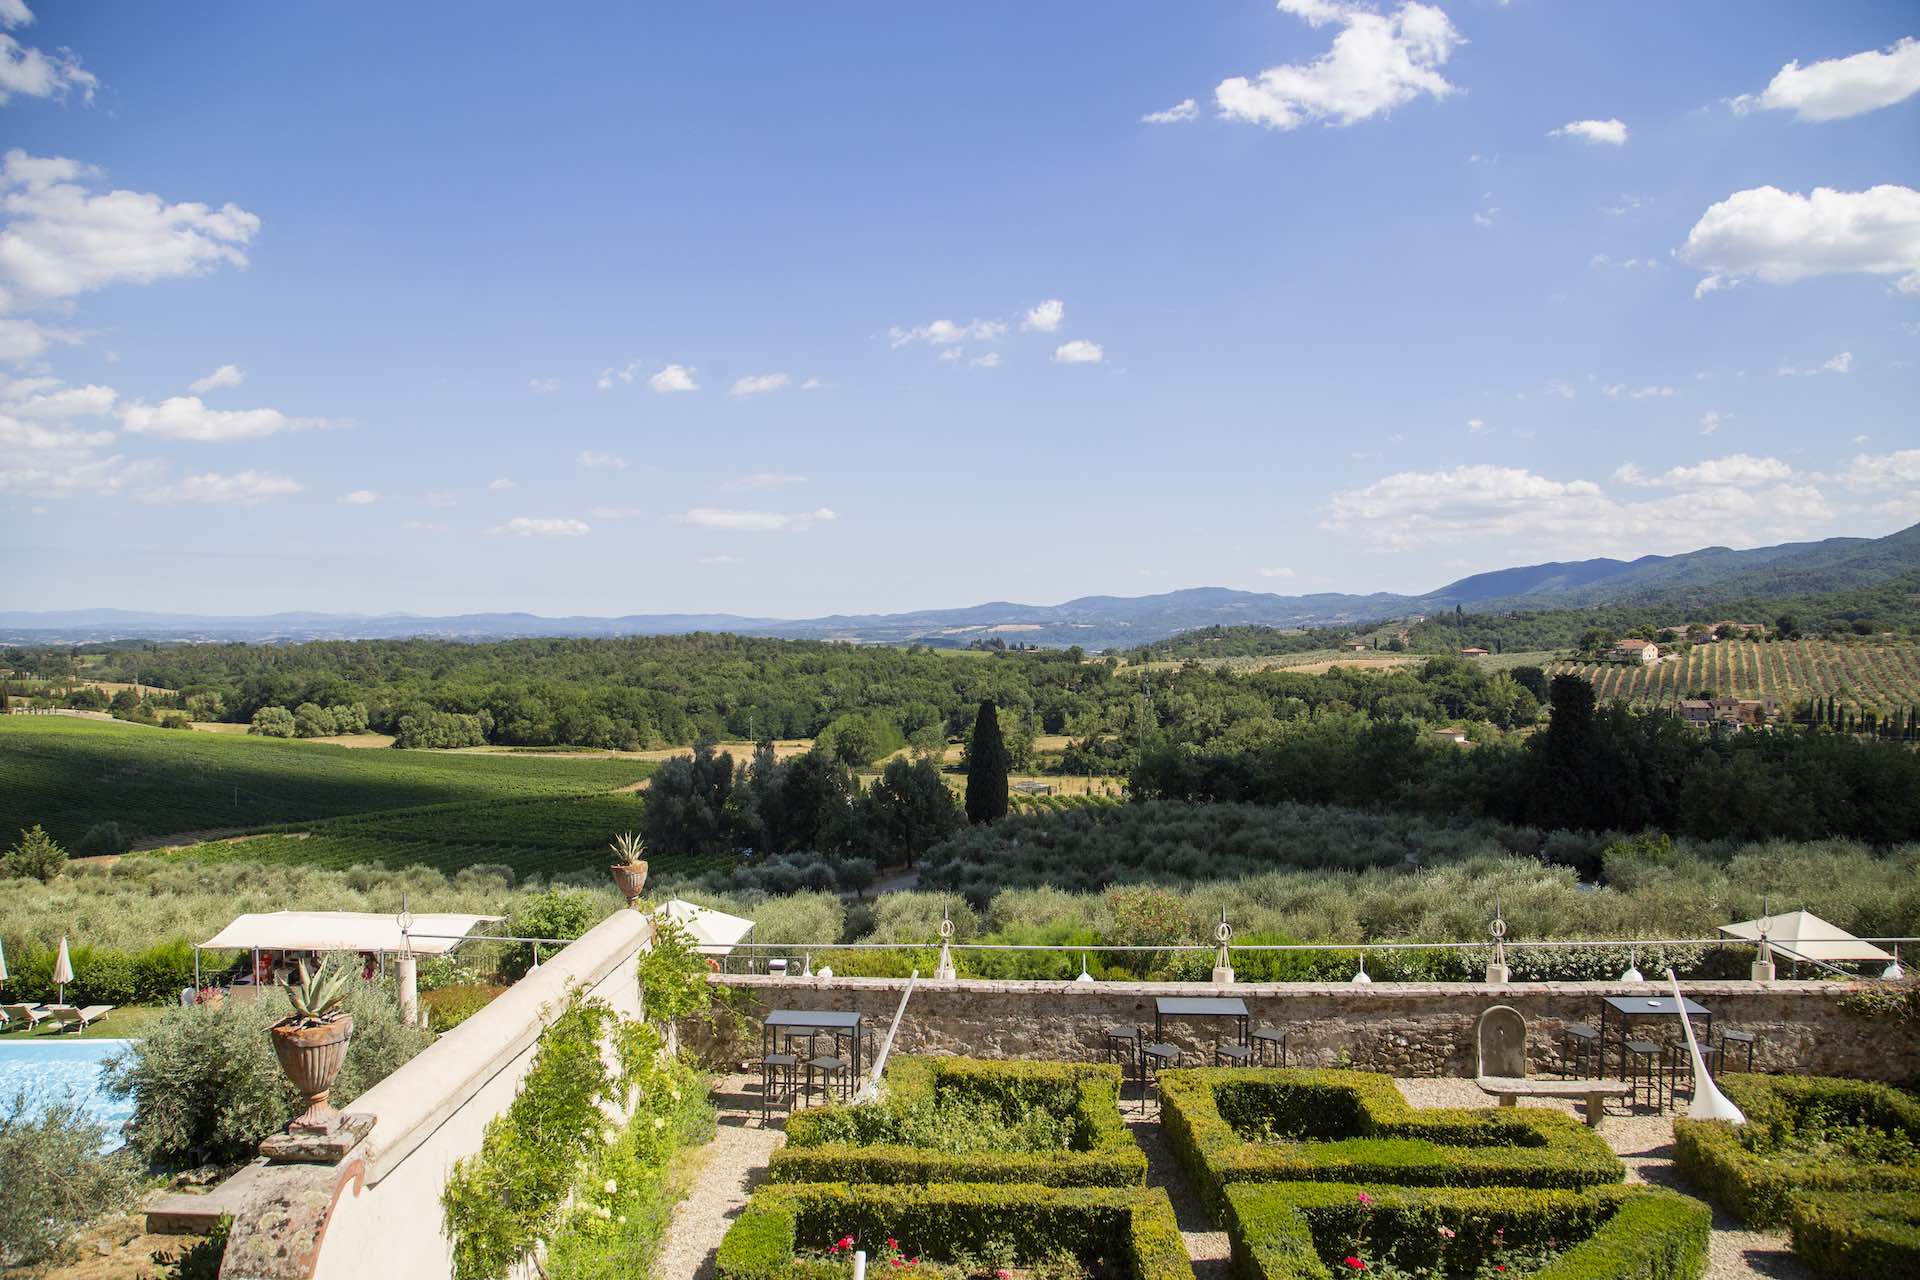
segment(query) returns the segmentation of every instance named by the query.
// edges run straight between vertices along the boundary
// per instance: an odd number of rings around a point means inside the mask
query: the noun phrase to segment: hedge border
[[[886,1076],[890,1092],[898,1098],[955,1093],[1027,1102],[1070,1095],[1072,1116],[1086,1149],[1060,1152],[947,1154],[904,1145],[829,1143],[819,1137],[821,1118],[843,1108],[829,1107],[798,1110],[788,1119],[787,1144],[770,1156],[767,1177],[773,1183],[828,1182],[907,1184],[960,1183],[1021,1183],[1052,1186],[1144,1186],[1148,1162],[1119,1112],[1120,1068],[1116,1065],[1033,1061],[988,1061],[964,1058],[902,1057],[891,1060]]]
[[[1920,1197],[1920,1168],[1897,1165],[1794,1166],[1746,1150],[1731,1122],[1693,1120],[1678,1116],[1674,1123],[1675,1165],[1706,1196],[1753,1227],[1771,1227],[1786,1224],[1791,1201],[1810,1191],[1902,1191]],[[1719,1087],[1744,1113],[1750,1126],[1788,1124],[1799,1109],[1818,1100],[1849,1103],[1876,1114],[1920,1140],[1920,1104],[1887,1085],[1828,1077],[1789,1077],[1731,1074],[1718,1078]]]
[[[1162,1123],[1175,1154],[1188,1169],[1217,1223],[1224,1209],[1224,1190],[1229,1183],[1314,1181],[1421,1186],[1510,1186],[1571,1190],[1624,1181],[1624,1166],[1598,1135],[1570,1115],[1545,1109],[1416,1109],[1404,1100],[1390,1077],[1377,1073],[1337,1070],[1235,1068],[1162,1072]],[[1221,1110],[1263,1111],[1256,1099],[1263,1091],[1271,1102],[1293,1110],[1325,1135],[1285,1145],[1244,1140]]]
[[[1350,1239],[1369,1215],[1390,1214],[1406,1219],[1408,1228],[1433,1231],[1444,1225],[1458,1234],[1453,1246],[1489,1252],[1496,1229],[1510,1233],[1506,1243],[1523,1247],[1585,1231],[1583,1237],[1536,1274],[1536,1280],[1693,1280],[1702,1273],[1709,1252],[1711,1209],[1699,1200],[1661,1189],[1605,1186],[1576,1191],[1509,1187],[1429,1188],[1313,1182],[1309,1183],[1236,1183],[1226,1189],[1227,1222],[1235,1275],[1242,1280],[1322,1280],[1329,1273],[1315,1240],[1315,1217]]]
[[[1799,1195],[1789,1204],[1788,1219],[1793,1251],[1815,1273],[1840,1280],[1864,1276],[1920,1275],[1920,1200],[1910,1192],[1824,1192]]]
[[[904,1186],[815,1182],[762,1185],[723,1239],[716,1256],[715,1280],[798,1280],[818,1274],[822,1269],[794,1256],[799,1246],[824,1247],[843,1231],[867,1244],[895,1235],[906,1252],[936,1257],[1005,1235],[1011,1223],[1104,1238],[1125,1251],[1134,1280],[1195,1280],[1168,1195],[1161,1188],[1057,1187],[1005,1183]],[[929,1239],[941,1242],[937,1250],[925,1247]]]

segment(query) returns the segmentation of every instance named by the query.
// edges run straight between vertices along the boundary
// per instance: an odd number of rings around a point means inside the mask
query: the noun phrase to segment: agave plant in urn
[[[634,833],[624,832],[615,836],[609,846],[620,860],[612,865],[611,871],[619,891],[630,905],[639,900],[647,878],[649,865],[643,856],[646,850],[643,841]]]
[[[271,1039],[280,1067],[307,1102],[307,1109],[290,1125],[293,1133],[328,1134],[338,1126],[341,1114],[328,1101],[331,1088],[342,1067],[354,1027],[353,1016],[344,1009],[353,976],[346,967],[324,964],[310,973],[304,961],[298,965],[298,981],[286,989],[293,1011],[270,1028]]]

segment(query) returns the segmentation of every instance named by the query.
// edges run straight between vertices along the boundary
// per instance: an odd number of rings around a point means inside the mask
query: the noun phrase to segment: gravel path
[[[687,1196],[675,1207],[652,1272],[654,1280],[708,1280],[712,1275],[718,1245],[763,1175],[771,1153],[784,1142],[783,1121],[777,1114],[770,1125],[761,1124],[757,1077],[737,1074],[722,1078],[716,1085],[714,1101],[719,1113],[716,1135],[705,1150],[705,1160]]]
[[[1768,1280],[1812,1280],[1811,1274],[1791,1252],[1786,1232],[1751,1230],[1715,1207],[1706,1280],[1739,1280],[1746,1277],[1764,1277]],[[1616,1100],[1597,1131],[1627,1166],[1627,1182],[1658,1185],[1699,1196],[1672,1165],[1672,1115],[1636,1109],[1629,1113]],[[1419,1107],[1485,1107],[1490,1101],[1470,1079],[1396,1079],[1396,1084],[1409,1101]],[[1553,1099],[1522,1099],[1521,1106],[1550,1106],[1573,1116],[1583,1111],[1583,1104]]]
[[[1155,1108],[1143,1115],[1135,1109],[1137,1102],[1122,1103],[1130,1130],[1148,1158],[1147,1186],[1165,1188],[1172,1202],[1175,1217],[1198,1280],[1225,1280],[1229,1273],[1230,1249],[1227,1234],[1214,1228],[1193,1183],[1171,1150]]]

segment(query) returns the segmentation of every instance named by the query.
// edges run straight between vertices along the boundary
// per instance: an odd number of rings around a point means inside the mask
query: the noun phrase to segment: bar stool
[[[1159,1084],[1159,1072],[1177,1067],[1182,1053],[1176,1045],[1163,1043],[1146,1043],[1142,1045],[1140,1061],[1143,1111],[1149,1089],[1157,1089]]]
[[[795,1097],[796,1076],[798,1064],[798,1057],[791,1053],[771,1053],[763,1056],[760,1061],[762,1088],[762,1106],[763,1124],[769,1119],[776,1085],[784,1085],[781,1095],[786,1101],[787,1111],[791,1111]]]
[[[1250,1066],[1252,1056],[1251,1049],[1247,1046],[1231,1042],[1223,1042],[1216,1037],[1214,1052],[1214,1066],[1220,1067]]]
[[[1664,1110],[1666,1100],[1665,1087],[1667,1076],[1662,1045],[1644,1040],[1633,1040],[1626,1043],[1626,1077],[1631,1091],[1629,1097],[1637,1104],[1640,1086],[1639,1081],[1644,1078],[1648,1092],[1648,1105],[1657,1110]]]
[[[805,1064],[806,1072],[802,1101],[810,1100],[814,1089],[814,1075],[817,1070],[821,1076],[820,1091],[823,1101],[831,1102],[835,1089],[839,1090],[844,1100],[851,1097],[851,1077],[848,1060],[828,1054],[824,1054],[808,1059]]]
[[[1745,1054],[1744,1070],[1750,1074],[1754,1069],[1754,1054],[1757,1036],[1753,1033],[1731,1030],[1722,1032],[1719,1046],[1721,1061],[1726,1062],[1744,1046]]]
[[[1288,1033],[1284,1028],[1262,1028],[1252,1032],[1250,1037],[1256,1061],[1262,1066],[1278,1065],[1283,1068],[1287,1065]]]
[[[1141,1034],[1138,1028],[1119,1026],[1109,1026],[1104,1029],[1103,1042],[1103,1057],[1106,1062],[1122,1066],[1123,1081],[1127,1076],[1138,1072]]]
[[[1591,1068],[1599,1053],[1600,1035],[1596,1029],[1585,1023],[1567,1024],[1563,1029],[1560,1051],[1560,1075],[1564,1078],[1582,1078],[1585,1073],[1582,1068]]]

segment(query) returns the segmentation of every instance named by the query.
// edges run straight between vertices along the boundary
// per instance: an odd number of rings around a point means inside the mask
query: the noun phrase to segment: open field
[[[14,832],[38,822],[70,848],[93,823],[116,820],[135,842],[188,832],[236,829],[451,802],[611,792],[640,782],[652,771],[650,763],[634,760],[580,759],[565,755],[494,759],[449,753],[351,750],[312,742],[163,731],[140,726],[56,717],[0,717],[0,832],[9,842]]]
[[[1763,641],[1729,640],[1694,646],[1678,659],[1647,666],[1565,660],[1549,666],[1549,674],[1577,674],[1591,681],[1601,701],[1625,701],[1641,705],[1670,706],[1700,690],[1746,698],[1773,697],[1784,710],[1795,710],[1812,697],[1835,698],[1844,706],[1890,711],[1920,704],[1920,646],[1912,643],[1852,643],[1821,640]]]

